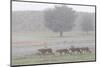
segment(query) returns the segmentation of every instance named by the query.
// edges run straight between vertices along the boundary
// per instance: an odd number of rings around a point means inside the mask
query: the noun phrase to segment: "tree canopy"
[[[75,11],[73,9],[66,6],[55,6],[55,8],[48,9],[44,11],[45,13],[44,12],[46,23],[45,21],[45,26],[54,32],[60,32],[61,34],[62,37],[62,33],[67,31],[71,31],[74,26],[74,22],[76,18],[76,16],[77,16]]]

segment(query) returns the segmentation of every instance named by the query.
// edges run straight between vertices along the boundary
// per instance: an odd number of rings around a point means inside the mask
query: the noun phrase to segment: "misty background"
[[[32,56],[36,53],[38,49],[43,48],[51,48],[55,51],[57,49],[70,48],[71,46],[80,47],[89,47],[95,54],[95,7],[89,6],[70,5],[50,4],[42,3],[37,3],[19,2],[12,2],[12,52],[13,58],[14,58],[18,57],[16,58],[27,57],[23,60],[28,60],[26,59],[28,58],[31,60],[29,61],[33,60],[28,57]],[[15,59],[14,60],[15,61],[15,65],[19,60]],[[34,59],[38,60],[40,59],[36,58]],[[94,54],[93,55],[94,57]]]
[[[44,15],[45,14],[45,10],[52,9],[56,6],[58,6],[56,5],[60,6],[62,5],[54,4],[49,4],[35,3],[31,3],[17,2],[12,2],[13,6],[12,7],[12,31],[15,32],[44,32],[42,31],[47,32],[53,31],[45,27],[44,23],[46,22]],[[95,20],[95,8],[91,6],[83,6],[71,5],[67,5],[67,7],[71,8],[76,11],[77,17],[75,21],[74,22],[75,26],[73,27],[72,31],[79,31],[83,30],[80,28],[82,27],[81,24],[82,22],[81,21],[84,17],[84,15],[91,14],[91,15],[93,18]],[[92,22],[93,26],[95,26],[95,21],[93,23]]]

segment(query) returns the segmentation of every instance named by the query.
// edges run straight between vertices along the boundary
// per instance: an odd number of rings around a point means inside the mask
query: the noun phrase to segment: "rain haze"
[[[55,5],[60,5],[58,4],[53,4],[39,3],[35,3],[21,2],[12,2],[12,6],[13,4],[12,9],[14,11],[30,11],[34,10],[37,11],[37,10],[41,11],[46,9],[47,8],[54,8]],[[77,11],[82,12],[95,12],[95,7],[85,6],[71,5],[66,5],[72,8]]]
[[[12,2],[12,64],[15,65],[34,64],[38,64],[51,63],[69,62],[84,61],[88,61],[95,60],[95,7],[91,6],[86,6],[72,5],[54,4],[42,3],[20,2]]]

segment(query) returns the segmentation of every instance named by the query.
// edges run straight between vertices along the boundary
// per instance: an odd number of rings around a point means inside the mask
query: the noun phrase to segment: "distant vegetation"
[[[76,26],[77,26],[77,28],[76,30],[79,31],[79,30],[78,29],[81,29],[80,31],[85,31],[84,32],[88,31],[86,32],[90,31],[94,31],[95,25],[95,15],[94,13],[80,12],[76,12],[77,16],[75,15],[75,11],[74,11],[70,8],[66,7],[62,6],[64,7],[57,7],[57,5],[53,13],[51,12],[53,11],[47,11],[49,12],[45,11],[13,11],[12,14],[12,31],[15,32],[37,32],[35,31],[42,32],[49,32],[47,31],[61,32],[61,33],[65,31],[71,31],[71,30],[73,31]],[[51,17],[45,17],[50,15],[53,17],[49,18]],[[51,14],[48,14],[49,13]],[[80,17],[82,18],[79,18]],[[61,35],[62,37],[62,34]],[[77,25],[78,24],[78,26]]]
[[[64,6],[55,6],[55,8],[49,9],[44,11],[45,13],[44,12],[45,16],[44,14],[45,18],[45,22],[46,20],[45,25],[46,27],[55,32],[60,32],[60,37],[64,36],[63,35],[63,32],[70,31],[71,31],[74,26],[75,26],[74,23],[77,17],[77,15],[75,11],[71,8]]]
[[[88,13],[82,16],[84,17],[81,19],[81,24],[79,25],[83,28],[81,29],[86,32],[93,31],[95,30],[95,14]]]

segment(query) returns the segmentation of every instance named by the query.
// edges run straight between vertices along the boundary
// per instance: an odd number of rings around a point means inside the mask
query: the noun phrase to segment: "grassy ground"
[[[81,32],[78,33],[72,32],[67,33],[65,32],[63,37],[59,37],[59,33],[13,33],[12,40],[13,38],[12,45],[12,64],[15,65],[20,65],[33,64],[37,64],[52,63],[67,62],[83,61],[86,61],[95,60],[95,54],[93,50],[93,53],[80,54],[66,55],[58,55],[54,56],[50,55],[46,56],[43,56],[39,57],[41,56],[32,55],[37,49],[44,48],[46,45],[46,47],[55,49],[55,50],[59,48],[64,48],[73,45],[77,47],[78,46],[84,47],[85,46],[89,46],[91,48],[95,49],[95,36],[93,32],[91,34],[91,32],[88,34]],[[45,46],[43,42],[47,42],[47,43]],[[66,41],[66,43],[63,42]],[[20,56],[17,56],[18,55]]]
[[[54,55],[41,56],[37,56],[33,55],[25,57],[17,58],[19,57],[15,58],[17,57],[13,58],[12,63],[13,61],[13,65],[20,65],[33,64],[38,64],[49,63],[53,63],[66,62],[70,62],[83,61],[88,61],[95,60],[95,54],[91,53],[86,53],[88,54],[80,54],[66,55],[60,55],[52,56]]]

